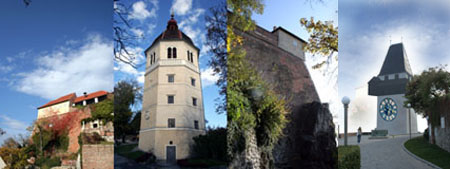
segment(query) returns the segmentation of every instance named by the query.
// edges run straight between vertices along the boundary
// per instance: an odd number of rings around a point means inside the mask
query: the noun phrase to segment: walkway
[[[409,135],[403,135],[401,136],[396,136],[393,138],[391,137],[387,139],[368,139],[369,136],[363,136],[362,140],[360,144],[361,154],[361,169],[431,169],[431,167],[424,163],[418,160],[403,150],[402,145],[405,141],[409,139]],[[357,138],[354,136],[348,138],[348,145],[353,145],[357,144]],[[343,138],[339,140],[339,145],[343,145],[344,141]],[[412,136],[414,137],[421,136],[417,134]]]

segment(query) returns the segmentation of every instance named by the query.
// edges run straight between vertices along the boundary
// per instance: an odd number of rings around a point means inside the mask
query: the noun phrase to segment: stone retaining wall
[[[85,169],[114,169],[114,147],[112,144],[110,145],[97,144],[99,145],[83,145],[82,148],[82,168]]]

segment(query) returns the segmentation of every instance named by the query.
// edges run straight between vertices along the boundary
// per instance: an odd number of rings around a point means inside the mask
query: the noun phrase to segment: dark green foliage
[[[226,161],[228,160],[227,155],[227,145],[226,141],[227,135],[227,129],[225,128],[208,128],[207,131],[205,135],[200,135],[193,138],[194,142],[194,144],[192,150],[196,158],[209,159],[213,159],[221,161]]]
[[[93,105],[92,108],[92,113],[91,111],[92,117],[90,117],[94,120],[99,119],[103,121],[103,124],[105,124],[108,122],[112,122],[114,118],[113,112],[114,110],[114,101],[110,99],[107,99],[103,101]]]
[[[442,149],[436,145],[430,143],[422,137],[417,137],[410,140],[406,141],[404,145],[407,150],[419,157],[440,167],[443,169],[450,169],[450,152],[448,152]]]
[[[131,131],[131,128],[129,124],[131,120],[132,115],[131,106],[140,101],[141,101],[142,97],[141,88],[138,83],[134,80],[130,80],[128,81],[120,81],[115,85],[114,90],[114,128],[116,138],[121,138],[123,143],[125,140],[125,136],[131,133],[135,133],[135,131]]]
[[[94,132],[95,133],[81,133],[79,137],[79,139],[80,139],[82,144],[79,145],[86,144],[99,144],[104,141],[106,140],[102,138],[98,133]]]
[[[361,161],[360,152],[360,147],[356,145],[351,145],[353,146],[339,146],[338,149],[338,169],[358,169],[362,166],[361,165],[360,159]]]
[[[140,129],[141,115],[141,111],[137,111],[134,116],[134,117],[130,123],[131,130],[130,132],[137,135],[138,134]]]
[[[48,157],[42,157],[44,158],[39,158],[37,159],[35,164],[38,166],[41,166],[41,169],[49,169],[56,166],[60,166],[61,165],[61,161],[59,157],[52,157],[54,158]]]

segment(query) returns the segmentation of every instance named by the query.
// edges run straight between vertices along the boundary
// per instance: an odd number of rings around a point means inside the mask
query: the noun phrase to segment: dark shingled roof
[[[160,34],[145,51],[145,53],[156,44],[161,41],[176,41],[181,40],[191,45],[199,51],[199,48],[195,46],[192,40],[188,36],[178,29],[177,21],[173,18],[173,15],[172,15],[170,20],[169,20],[165,31]]]
[[[391,74],[406,72],[410,75],[412,75],[412,73],[408,59],[402,43],[398,43],[390,46],[387,54],[380,72],[378,76],[386,75]]]

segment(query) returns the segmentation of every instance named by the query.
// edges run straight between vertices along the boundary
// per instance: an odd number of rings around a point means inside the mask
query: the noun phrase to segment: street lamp
[[[412,138],[411,129],[411,105],[409,102],[407,105],[408,109],[409,123],[409,130],[410,140]]]
[[[348,108],[348,104],[350,103],[350,99],[346,96],[345,95],[342,99],[342,103],[344,104],[344,146],[347,146],[347,138],[348,124],[347,120]]]

